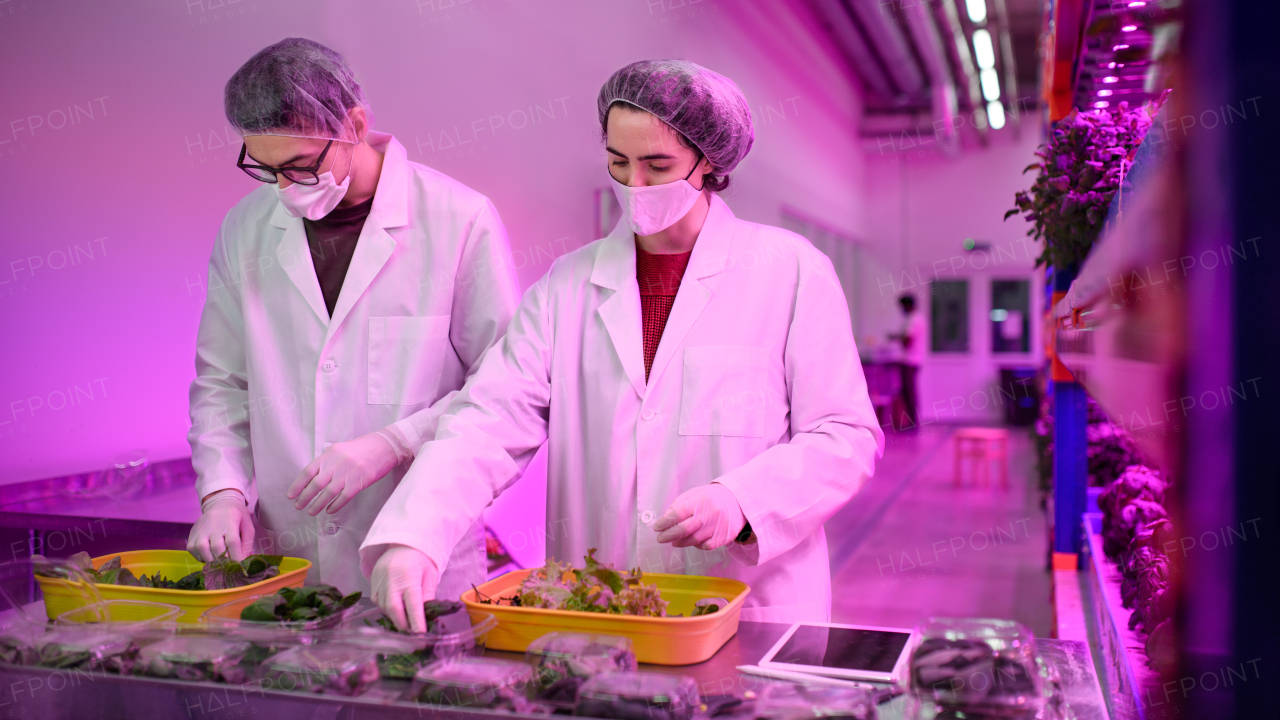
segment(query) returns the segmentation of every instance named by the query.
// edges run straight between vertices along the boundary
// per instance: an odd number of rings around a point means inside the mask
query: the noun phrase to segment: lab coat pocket
[[[369,349],[368,404],[412,405],[435,400],[446,352],[451,351],[449,344],[450,315],[432,316],[369,317]]]
[[[685,348],[679,430],[680,435],[712,435],[746,437],[763,437],[766,416],[767,351],[763,348],[736,346],[697,346]]]

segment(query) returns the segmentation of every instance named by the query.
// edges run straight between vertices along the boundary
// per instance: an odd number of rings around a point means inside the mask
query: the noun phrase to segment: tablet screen
[[[875,630],[807,625],[800,625],[787,641],[770,660],[771,662],[884,673],[892,672],[910,637],[909,633]]]

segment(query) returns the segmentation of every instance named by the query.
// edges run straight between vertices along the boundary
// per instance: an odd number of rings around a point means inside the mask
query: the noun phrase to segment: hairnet
[[[601,88],[597,104],[602,128],[606,127],[609,108],[615,101],[622,101],[651,113],[679,132],[701,151],[718,175],[728,173],[746,156],[753,143],[754,134],[750,109],[743,94],[732,80],[691,62],[676,60],[650,60],[633,63],[615,72]]]
[[[351,69],[340,54],[312,40],[301,38],[287,38],[258,52],[233,74],[225,87],[225,112],[228,120],[241,136],[270,135],[338,140],[355,143],[363,139],[357,135],[348,115],[349,109],[364,107],[372,127],[372,115]]]

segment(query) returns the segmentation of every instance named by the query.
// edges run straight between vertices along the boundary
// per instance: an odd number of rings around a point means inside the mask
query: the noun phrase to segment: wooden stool
[[[962,486],[962,460],[969,459],[971,467],[976,468],[974,485],[980,477],[983,488],[990,485],[989,471],[991,462],[998,463],[1001,487],[1009,489],[1008,470],[1008,430],[1003,428],[966,427],[957,430],[955,434],[954,483],[956,487]]]

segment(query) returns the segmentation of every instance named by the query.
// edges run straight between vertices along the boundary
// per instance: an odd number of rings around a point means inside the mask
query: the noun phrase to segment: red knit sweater
[[[647,381],[657,349],[692,251],[678,254],[651,254],[641,249],[637,243],[636,252],[636,268],[641,300],[644,352],[644,364]]]

